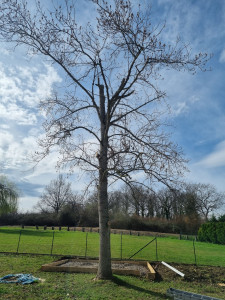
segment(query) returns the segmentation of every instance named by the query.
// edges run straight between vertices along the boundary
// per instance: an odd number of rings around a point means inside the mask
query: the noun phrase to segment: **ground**
[[[29,285],[24,286],[20,284],[0,284],[0,299],[21,300],[38,300],[42,299],[49,300],[111,300],[115,299],[136,300],[172,299],[165,295],[170,287],[194,293],[215,297],[221,299],[225,299],[225,287],[220,284],[225,284],[225,267],[217,267],[199,266],[169,263],[186,275],[184,279],[159,263],[152,263],[160,273],[160,275],[155,282],[151,281],[145,278],[138,278],[134,276],[124,276],[116,275],[113,281],[94,281],[95,274],[70,273],[58,272],[44,272],[40,269],[42,265],[57,261],[58,257],[21,255],[10,255],[0,254],[0,277],[10,274],[24,273],[25,274],[29,273],[38,278],[42,278],[42,281]]]
[[[187,264],[181,264],[171,263],[170,265],[174,267],[180,271],[185,274],[185,276],[182,280],[190,282],[195,282],[207,284],[216,284],[222,286],[224,286],[224,292],[225,290],[225,268],[223,267],[207,266],[199,266]],[[181,277],[174,272],[167,268],[167,267],[160,263],[152,263],[153,267],[154,267],[158,274],[158,280],[175,281],[181,279]]]
[[[188,282],[195,282],[207,284],[216,284],[225,288],[225,276],[224,278],[225,271],[225,267],[207,266],[202,266],[187,264],[170,263],[170,265],[185,275],[183,279],[180,275],[179,275],[164,265],[160,262],[151,262],[151,266],[152,265],[156,272],[156,281],[173,281],[182,280]],[[147,268],[136,264],[132,264],[132,261],[121,262],[119,261],[115,261],[111,263],[113,269],[128,270],[135,270],[140,271],[142,276],[146,278]],[[98,262],[81,260],[73,259],[59,266],[89,268],[97,269],[98,265]]]

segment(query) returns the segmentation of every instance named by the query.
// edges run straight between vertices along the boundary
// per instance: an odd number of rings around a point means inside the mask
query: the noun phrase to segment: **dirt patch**
[[[130,270],[139,271],[141,276],[146,277],[147,273],[149,273],[148,268],[141,265],[138,265],[130,263],[116,263],[112,262],[112,269],[115,270],[115,269],[120,270]],[[76,267],[93,268],[98,268],[98,262],[88,262],[82,261],[82,262],[74,260],[67,262],[60,266],[67,267]]]
[[[207,266],[200,266],[185,264],[169,263],[169,265],[175,268],[180,272],[184,273],[185,277],[182,277],[164,265],[160,262],[150,262],[152,266],[156,272],[156,277],[151,275],[149,270],[145,261],[140,262],[136,261],[112,261],[112,268],[115,274],[133,275],[147,277],[152,280],[156,279],[159,281],[163,280],[168,282],[185,280],[184,281],[200,283],[207,284],[215,284],[224,287],[225,285],[225,267]],[[98,260],[91,260],[69,259],[61,259],[61,260],[42,266],[42,271],[63,272],[75,272],[77,271],[82,272],[82,268],[87,270],[90,269],[90,272],[97,272],[98,264]]]
[[[162,280],[172,282],[170,281],[183,280],[193,282],[201,282],[207,284],[207,283],[212,284],[220,284],[221,286],[225,285],[225,267],[205,266],[198,266],[194,265],[184,264],[168,263],[172,266],[181,272],[185,274],[185,277],[183,278],[165,266],[160,262],[157,263],[151,263],[151,264],[157,273],[157,280]],[[140,271],[141,276],[146,277],[146,274],[149,272],[147,268],[141,265],[133,264],[130,262],[126,263],[112,262],[112,269],[133,270]],[[81,262],[72,260],[74,261],[69,261],[62,266],[78,266],[88,268],[98,268],[98,262]]]
[[[187,281],[194,282],[201,282],[213,284],[225,284],[225,268],[223,267],[207,266],[199,266],[186,264],[182,264],[170,263],[170,265],[174,267],[181,272],[185,274],[185,277],[183,278],[162,264],[160,263],[152,263],[152,265],[156,271],[158,275],[158,280],[172,281],[180,279]]]

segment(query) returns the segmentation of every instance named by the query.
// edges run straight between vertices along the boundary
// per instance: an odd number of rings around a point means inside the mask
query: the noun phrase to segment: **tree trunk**
[[[110,238],[109,218],[108,207],[108,187],[107,164],[107,160],[108,142],[106,126],[105,106],[104,87],[103,85],[99,85],[100,95],[100,105],[101,127],[101,140],[99,158],[99,180],[98,201],[99,221],[100,237],[99,260],[99,264],[97,278],[100,279],[112,279],[111,261]]]

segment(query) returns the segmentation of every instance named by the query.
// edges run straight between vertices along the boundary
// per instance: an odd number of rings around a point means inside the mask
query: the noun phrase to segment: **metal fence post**
[[[17,248],[17,254],[18,254],[20,243],[21,236],[22,232],[22,230],[20,230],[19,238]]]
[[[121,247],[120,251],[121,249],[120,253],[121,261],[122,259],[122,232],[121,234]]]
[[[87,255],[87,249],[88,235],[88,231],[86,234],[86,241],[85,254],[85,259]]]
[[[196,251],[195,248],[195,241],[193,239],[193,245],[194,253],[195,261],[195,265],[197,265]]]
[[[156,261],[158,261],[158,253],[157,240],[157,236],[156,238]]]

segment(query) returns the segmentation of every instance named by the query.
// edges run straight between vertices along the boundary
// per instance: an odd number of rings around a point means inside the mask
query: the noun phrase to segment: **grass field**
[[[49,230],[23,229],[11,227],[0,228],[0,252],[12,252],[25,253],[52,254],[55,255],[69,255],[93,257],[98,257],[99,241],[99,233],[88,233],[77,231],[55,231],[53,240],[53,231]],[[157,240],[157,256],[156,253],[156,241],[154,241],[132,258],[154,261],[157,260],[162,261],[192,264],[196,262],[194,254],[193,241],[159,237]],[[121,235],[117,234],[111,234],[111,241],[112,257],[127,259],[143,247],[149,242],[155,238],[152,237],[123,235],[121,240]],[[221,266],[225,267],[225,246],[199,242],[195,242],[195,249],[197,264],[202,265]],[[122,243],[122,252],[121,249],[121,241]]]
[[[85,256],[85,251],[87,256],[98,256],[98,243],[99,235],[96,233],[89,233],[79,232],[55,231],[53,247],[53,256],[38,256],[7,254],[0,254],[0,277],[8,274],[17,273],[29,273],[43,280],[43,281],[30,285],[8,284],[0,284],[0,299],[30,299],[34,300],[39,299],[59,299],[57,300],[81,299],[170,299],[166,296],[166,292],[169,287],[224,299],[225,287],[221,286],[214,282],[208,281],[207,283],[195,282],[194,283],[177,276],[175,280],[165,280],[158,282],[151,282],[146,279],[141,279],[129,276],[115,276],[114,281],[94,281],[95,274],[48,273],[40,271],[41,265],[58,259],[54,254],[73,255]],[[51,251],[53,236],[53,232],[49,230],[45,231],[32,229],[25,229],[20,236],[20,228],[0,228],[0,251],[17,252],[19,237],[20,237],[19,252],[42,253],[49,254]],[[157,238],[158,259],[170,262],[194,263],[193,246],[193,241],[182,241],[170,238]],[[197,262],[200,264],[225,266],[225,247],[223,246],[196,242],[196,246]],[[122,238],[122,257],[127,258],[154,238],[151,237],[123,235]],[[156,260],[156,244],[155,241],[134,257],[136,259]],[[112,256],[120,258],[121,254],[121,236],[116,234],[111,234]],[[225,283],[225,279],[221,281]]]
[[[115,276],[114,281],[94,281],[95,274],[81,274],[40,272],[41,265],[55,260],[57,257],[39,256],[8,255],[0,254],[0,277],[7,274],[28,273],[34,276],[42,279],[42,282],[35,283],[31,285],[7,284],[0,284],[0,299],[21,300],[35,300],[39,299],[50,300],[94,299],[98,300],[107,299],[116,299],[121,300],[131,299],[140,300],[149,299],[153,300],[158,299],[171,299],[166,296],[166,290],[170,287],[209,296],[216,297],[220,299],[225,299],[224,294],[225,288],[212,283],[204,284],[197,282],[195,283],[183,280],[181,277],[177,276],[177,279],[172,281],[165,280],[160,282],[152,282],[145,279],[141,279],[130,276]]]

